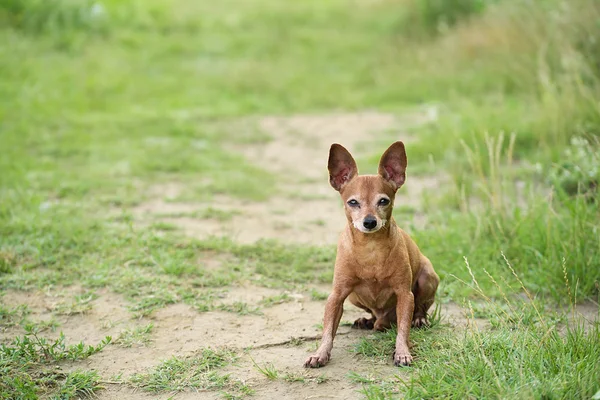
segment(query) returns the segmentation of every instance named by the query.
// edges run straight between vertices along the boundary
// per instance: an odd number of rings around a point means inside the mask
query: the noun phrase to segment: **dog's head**
[[[356,163],[351,154],[342,146],[338,144],[333,144],[330,149],[328,164],[331,186],[340,193],[345,205],[345,212],[348,219],[356,229],[364,233],[372,233],[376,232],[385,226],[391,218],[396,191],[405,183],[407,160],[404,144],[399,141],[392,144],[385,152],[381,158],[377,175],[359,175]]]

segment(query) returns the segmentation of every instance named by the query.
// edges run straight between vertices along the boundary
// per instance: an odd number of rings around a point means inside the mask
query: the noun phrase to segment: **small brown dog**
[[[397,323],[398,331],[393,359],[396,366],[412,364],[408,342],[410,326],[419,327],[428,325],[427,311],[433,303],[439,280],[429,259],[422,254],[413,240],[397,226],[392,216],[392,210],[396,192],[405,182],[407,161],[404,144],[396,141],[386,151],[380,160],[378,175],[358,175],[357,165],[350,153],[340,144],[332,144],[330,151],[328,165],[331,186],[339,192],[344,202],[348,224],[339,239],[334,274],[332,292],[328,298],[325,309],[322,342],[316,353],[305,361],[304,366],[313,368],[323,366],[329,361],[334,339],[343,311],[343,303],[347,297],[356,306],[370,313],[371,319],[361,318],[355,321],[353,326],[362,329],[384,330]]]

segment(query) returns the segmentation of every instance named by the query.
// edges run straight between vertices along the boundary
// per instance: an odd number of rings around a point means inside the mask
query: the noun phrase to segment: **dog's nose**
[[[377,221],[375,217],[370,215],[364,218],[363,225],[365,228],[370,230],[375,228],[377,225]]]

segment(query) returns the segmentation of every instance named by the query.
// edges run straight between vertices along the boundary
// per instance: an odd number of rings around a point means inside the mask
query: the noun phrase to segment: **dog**
[[[428,326],[427,312],[434,301],[439,279],[429,259],[423,255],[409,235],[397,226],[392,215],[396,191],[404,184],[406,177],[407,158],[404,143],[399,141],[392,144],[381,157],[377,175],[359,175],[356,163],[351,154],[340,144],[331,145],[328,162],[329,178],[331,186],[340,193],[348,222],[339,239],[335,264],[332,291],[327,300],[325,308],[322,340],[319,349],[305,361],[304,366],[312,368],[324,366],[330,359],[333,342],[343,311],[343,303],[347,297],[352,304],[370,313],[371,317],[357,319],[352,327],[363,329],[386,330],[393,324],[397,325],[397,335],[393,357],[395,366],[409,366],[413,360],[409,350],[409,332],[411,327]]]

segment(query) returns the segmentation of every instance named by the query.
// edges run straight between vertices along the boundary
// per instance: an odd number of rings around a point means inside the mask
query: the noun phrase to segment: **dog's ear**
[[[330,184],[335,190],[340,191],[343,187],[348,182],[357,175],[358,171],[355,161],[349,152],[342,146],[336,143],[331,145],[328,162],[328,167],[330,178]]]
[[[397,141],[390,146],[385,152],[381,158],[378,171],[380,176],[392,184],[396,191],[404,184],[406,177],[407,158],[403,142]]]

